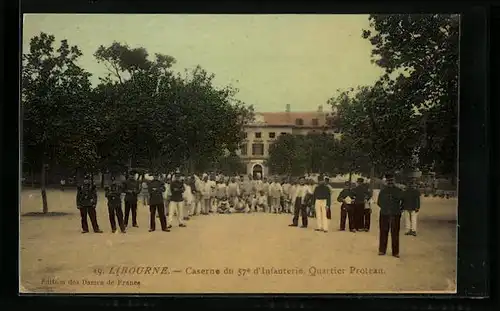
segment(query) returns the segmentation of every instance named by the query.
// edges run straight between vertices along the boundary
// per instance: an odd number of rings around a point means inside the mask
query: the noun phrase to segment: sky
[[[108,46],[114,41],[128,44],[131,48],[144,47],[152,57],[156,52],[173,56],[176,60],[173,70],[181,72],[199,65],[215,75],[215,83],[220,86],[231,84],[239,89],[238,99],[254,106],[255,110],[263,112],[284,111],[288,103],[293,111],[314,111],[322,104],[327,110],[327,100],[337,94],[337,90],[372,84],[381,76],[382,70],[371,62],[371,43],[361,37],[362,29],[369,29],[368,15],[198,15],[176,14],[148,15],[132,14],[26,14],[23,23],[23,52],[29,51],[29,39],[43,32],[54,35],[57,41],[67,38],[69,45],[76,45],[84,52],[78,64],[91,73],[94,85],[98,83],[98,77],[107,74],[104,65],[98,64],[93,55],[100,45]]]

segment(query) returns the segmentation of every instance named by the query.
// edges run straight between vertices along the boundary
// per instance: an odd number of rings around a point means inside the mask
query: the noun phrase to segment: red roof
[[[327,112],[312,112],[268,112],[256,113],[256,115],[260,115],[265,123],[268,125],[277,126],[289,126],[320,127],[325,126],[328,114]],[[317,119],[317,124],[313,124],[313,119]],[[299,119],[303,120],[301,124],[300,123]]]

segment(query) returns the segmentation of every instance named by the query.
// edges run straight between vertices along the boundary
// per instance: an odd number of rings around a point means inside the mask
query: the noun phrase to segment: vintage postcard
[[[396,15],[236,15],[30,14],[23,16],[22,53],[20,235],[20,293],[456,293],[457,256],[457,138],[458,124],[459,16],[438,14]]]

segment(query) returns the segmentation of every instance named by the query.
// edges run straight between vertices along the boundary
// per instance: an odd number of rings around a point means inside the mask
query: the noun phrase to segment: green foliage
[[[457,135],[458,97],[459,41],[459,16],[443,14],[400,14],[398,15],[371,15],[370,20],[372,30],[363,30],[363,37],[369,40],[373,46],[372,53],[375,62],[389,74],[400,71],[405,71],[406,75],[395,80],[391,88],[401,109],[407,110],[418,109],[420,114],[421,133],[420,163],[422,167],[432,167],[439,173],[456,175]]]
[[[269,168],[272,174],[299,176],[308,172],[317,173],[325,173],[333,175],[348,173],[350,169],[355,170],[358,168],[348,158],[348,149],[342,140],[337,139],[333,134],[319,133],[312,133],[307,135],[281,135],[271,146],[269,150],[269,157],[266,164]]]
[[[223,157],[225,150],[235,151],[243,138],[242,126],[253,118],[253,108],[236,99],[237,90],[231,86],[218,87],[213,84],[214,76],[198,66],[182,75],[174,73],[171,68],[175,61],[174,57],[156,53],[151,61],[145,48],[131,48],[125,44],[114,42],[109,46],[100,46],[93,56],[108,69],[108,74],[100,79],[100,84],[92,89],[89,79],[90,75],[77,65],[77,60],[82,54],[76,46],[70,47],[66,40],[61,41],[61,47],[55,51],[53,45],[55,37],[43,33],[32,39],[29,53],[23,54],[23,98],[24,136],[23,147],[25,162],[31,167],[41,167],[41,163],[54,163],[68,168],[120,172],[126,171],[130,165],[144,167],[151,171],[171,171],[178,167],[184,167],[189,171],[204,170],[216,165],[232,170],[242,168],[233,156]]]
[[[351,149],[372,163],[379,174],[388,171],[410,169],[417,165],[423,170],[432,169],[444,174],[456,175],[458,84],[458,47],[459,21],[456,15],[418,14],[407,15],[398,14],[394,15],[370,15],[371,30],[364,30],[362,36],[372,44],[373,62],[385,69],[385,74],[373,85],[343,91],[329,101],[339,118],[338,123]],[[415,162],[414,154],[418,156],[419,163]]]
[[[219,156],[213,163],[211,167],[215,170],[227,176],[232,176],[246,173],[246,166],[239,156],[233,153],[225,155]]]
[[[54,36],[42,33],[31,39],[29,53],[23,54],[22,87],[23,143],[24,159],[34,167],[41,168],[42,164],[53,164],[78,165],[82,167],[92,167],[98,157],[94,138],[98,133],[99,124],[94,117],[98,112],[90,100],[91,87],[89,80],[90,74],[77,65],[78,58],[82,55],[80,50],[75,46],[70,46],[66,40],[62,40],[57,51],[54,46],[55,40]]]

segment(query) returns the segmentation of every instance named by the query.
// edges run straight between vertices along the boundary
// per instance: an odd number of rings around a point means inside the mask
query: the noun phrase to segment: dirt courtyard
[[[22,215],[42,211],[40,190],[23,190],[21,196],[20,217],[20,292],[37,293],[301,293],[335,293],[456,292],[456,199],[422,198],[417,237],[405,236],[403,220],[400,241],[400,259],[389,256],[378,256],[378,207],[373,208],[371,232],[354,233],[337,231],[340,217],[339,204],[333,206],[329,233],[315,232],[316,219],[311,219],[307,229],[288,227],[292,216],[258,213],[244,214],[196,216],[187,222],[187,228],[178,228],[175,222],[171,232],[148,232],[150,210],[138,203],[138,228],[129,228],[127,234],[111,233],[104,194],[100,192],[97,210],[98,222],[104,234],[81,234],[80,217],[75,205],[76,190],[48,190],[49,211],[63,215],[41,216]]]

